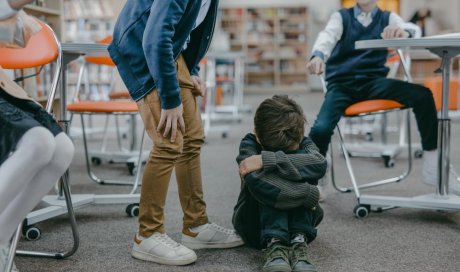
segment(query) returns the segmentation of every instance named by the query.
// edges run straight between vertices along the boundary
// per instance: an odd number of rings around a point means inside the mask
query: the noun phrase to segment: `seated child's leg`
[[[290,272],[291,268],[289,261],[290,250],[288,246],[289,242],[288,221],[288,215],[287,211],[283,211],[262,205],[259,205],[260,211],[261,235],[261,242],[266,249],[265,262],[263,266],[263,271],[266,272],[282,271]]]
[[[288,217],[287,211],[277,210],[277,209],[260,204],[259,208],[260,210],[261,236],[261,241],[265,246],[271,238],[277,238],[281,244],[285,245],[289,245]]]
[[[289,211],[289,220],[288,218],[289,226],[289,232],[291,240],[296,234],[300,233],[305,235],[305,242],[310,243],[315,239],[317,235],[317,231],[316,226],[322,221],[323,217],[323,212],[322,208],[318,205],[314,210],[308,210],[302,207],[297,208]]]
[[[322,219],[322,210],[319,206],[312,210],[308,210],[303,207],[296,208],[289,211],[289,218],[288,220],[289,224],[290,240],[291,248],[290,261],[291,267],[293,272],[308,271],[317,271],[315,266],[311,264],[308,258],[307,243],[313,241],[316,237],[316,227]]]

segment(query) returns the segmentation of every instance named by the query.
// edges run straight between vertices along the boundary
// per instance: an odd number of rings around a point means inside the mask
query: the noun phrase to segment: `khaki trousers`
[[[192,91],[194,87],[190,74],[181,55],[176,62],[177,75],[180,87],[183,107],[183,116],[185,124],[185,134],[178,129],[175,142],[171,143],[169,138],[156,131],[157,125],[160,119],[161,107],[157,90],[154,90],[137,102],[138,107],[147,132],[154,144],[144,170],[140,200],[139,229],[139,234],[145,237],[149,237],[155,232],[164,233],[164,208],[171,175],[174,167],[177,181],[180,202],[183,212],[183,228],[195,227],[207,223],[206,205],[203,198],[200,159],[201,147],[204,141],[204,134],[202,126],[200,110]]]

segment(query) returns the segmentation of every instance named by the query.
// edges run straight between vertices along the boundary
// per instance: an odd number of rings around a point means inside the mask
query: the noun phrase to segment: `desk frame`
[[[371,210],[371,205],[379,206],[378,212],[386,209],[400,207],[417,208],[439,210],[456,210],[460,209],[460,197],[455,195],[451,195],[448,190],[450,165],[450,127],[451,125],[448,110],[450,71],[451,62],[452,58],[460,54],[460,38],[454,37],[440,37],[438,38],[402,39],[386,40],[371,40],[357,41],[355,45],[356,49],[381,49],[394,48],[396,49],[409,47],[414,48],[424,48],[441,57],[442,63],[440,68],[437,72],[442,72],[442,99],[441,116],[438,120],[438,181],[435,193],[412,197],[399,197],[375,195],[360,195],[359,188],[354,183],[354,190],[358,200],[358,204],[354,210],[356,216],[360,218],[366,217]]]

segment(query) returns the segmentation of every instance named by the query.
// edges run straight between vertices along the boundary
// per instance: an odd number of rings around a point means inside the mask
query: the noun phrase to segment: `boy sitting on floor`
[[[293,100],[285,96],[276,95],[260,103],[254,118],[255,134],[249,133],[241,141],[237,160],[242,181],[242,189],[235,207],[233,218],[234,227],[246,244],[258,248],[266,248],[266,259],[262,271],[316,271],[315,266],[311,264],[307,257],[307,244],[314,240],[317,234],[316,227],[322,219],[324,213],[318,204],[319,192],[316,186],[319,179],[326,173],[326,161],[312,141],[304,135],[306,121],[301,107]]]

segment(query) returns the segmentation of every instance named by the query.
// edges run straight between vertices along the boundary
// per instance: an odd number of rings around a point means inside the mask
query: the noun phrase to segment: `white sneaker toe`
[[[155,233],[147,239],[140,240],[135,237],[132,252],[132,257],[139,259],[167,265],[185,265],[190,264],[196,261],[197,257],[194,251],[172,240],[167,234]]]
[[[198,232],[193,232],[189,229],[184,229],[181,242],[186,246],[192,249],[215,248],[230,248],[240,246],[244,244],[243,240],[236,234],[234,230],[227,229],[218,225],[214,223],[209,223],[203,226],[205,228]]]

